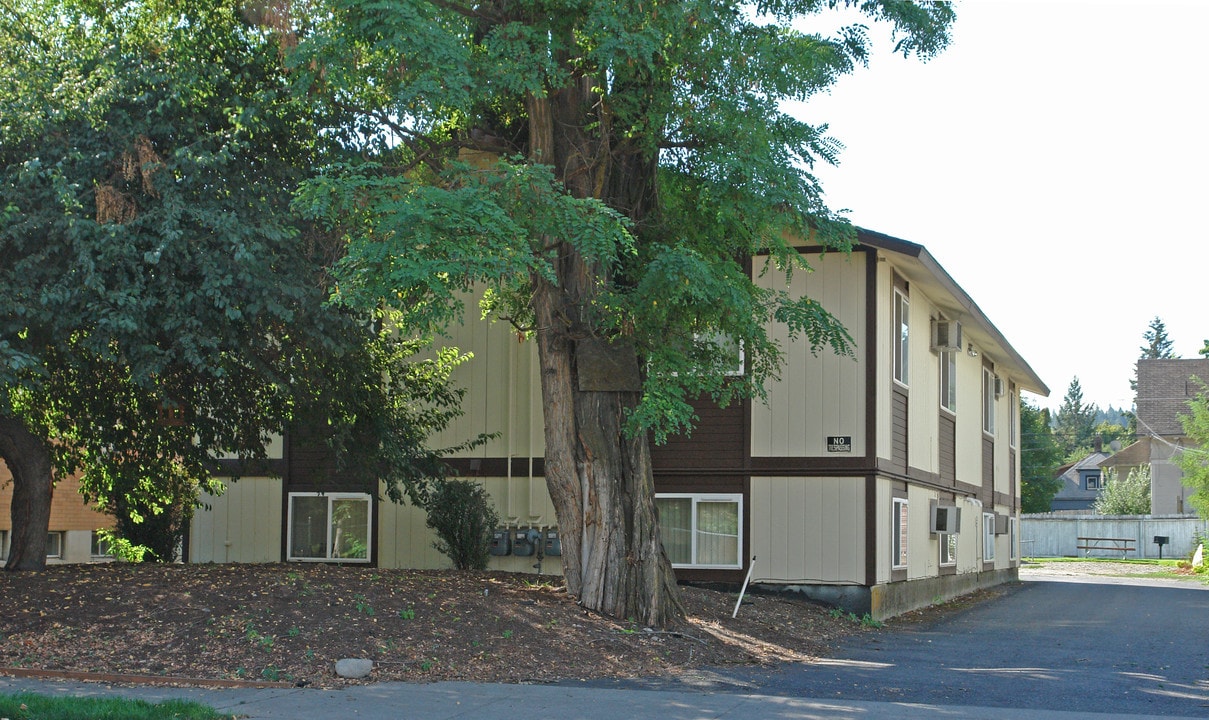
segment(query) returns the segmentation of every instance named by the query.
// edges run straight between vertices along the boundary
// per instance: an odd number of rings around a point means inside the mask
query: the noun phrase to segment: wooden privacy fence
[[[1178,558],[1190,555],[1204,538],[1209,538],[1209,522],[1194,515],[1146,515],[1112,516],[1090,514],[1045,513],[1023,515],[1021,519],[1021,550],[1031,557],[1073,557],[1098,554],[1106,557],[1111,555],[1158,559],[1161,547],[1153,541],[1157,536],[1168,540],[1161,554],[1166,558]]]

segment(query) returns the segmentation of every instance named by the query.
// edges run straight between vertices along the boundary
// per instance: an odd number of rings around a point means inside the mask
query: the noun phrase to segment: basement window
[[[656,497],[662,543],[674,568],[741,569],[741,550],[742,496],[726,494],[661,494]]]
[[[48,532],[46,555],[48,559],[61,559],[63,555],[63,532]]]
[[[365,493],[290,493],[288,520],[288,560],[295,561],[364,563],[370,561],[371,515],[371,496]]]
[[[908,501],[904,499],[894,499],[893,504],[892,529],[892,551],[893,555],[892,564],[893,569],[907,568],[908,550]]]
[[[940,566],[952,566],[956,564],[957,560],[957,534],[944,534],[939,536],[940,553],[939,562]]]

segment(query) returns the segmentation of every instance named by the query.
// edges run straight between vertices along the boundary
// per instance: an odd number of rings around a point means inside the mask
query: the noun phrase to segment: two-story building
[[[881,618],[1016,577],[1018,562],[1019,468],[1019,394],[1023,389],[1045,396],[1049,389],[967,294],[921,245],[862,230],[851,255],[804,246],[816,271],[795,274],[786,289],[818,300],[843,323],[858,343],[853,357],[811,353],[808,345],[781,337],[788,360],[765,403],[746,401],[723,409],[702,402],[695,432],[652,450],[664,545],[682,580],[741,583],[749,570],[758,585],[798,591]],[[260,477],[244,477],[195,516],[187,556],[192,561],[352,561],[388,567],[446,567],[449,563],[435,551],[421,510],[380,500],[380,489],[342,486],[305,445],[290,437],[272,450],[275,470]],[[544,482],[542,406],[534,343],[519,342],[508,326],[469,319],[449,330],[451,344],[475,354],[454,379],[468,390],[462,416],[432,442],[446,447],[484,431],[498,434],[484,445],[449,461],[459,474],[482,482],[493,498],[515,546],[501,542],[492,566],[505,570],[558,572],[557,558],[522,540],[527,530],[549,531],[558,525]],[[764,258],[752,258],[752,274],[763,283],[785,282],[783,276],[759,273]]]

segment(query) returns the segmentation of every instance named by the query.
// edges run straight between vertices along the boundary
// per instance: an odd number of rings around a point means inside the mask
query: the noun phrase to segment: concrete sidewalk
[[[363,720],[396,720],[410,718],[440,720],[500,720],[551,717],[573,720],[658,717],[662,720],[753,718],[816,720],[1004,720],[1027,717],[1031,720],[1119,720],[1163,717],[1169,720],[1181,720],[1172,716],[1129,715],[855,701],[839,701],[725,693],[702,693],[599,689],[564,685],[517,685],[458,683],[382,683],[335,690],[303,689],[217,689],[116,686],[0,677],[0,692],[34,692],[47,695],[122,696],[156,702],[174,698],[198,701],[240,718],[255,720],[295,720],[301,718],[355,718]]]

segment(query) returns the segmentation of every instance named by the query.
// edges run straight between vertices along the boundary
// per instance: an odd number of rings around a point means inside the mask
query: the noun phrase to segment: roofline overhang
[[[864,228],[857,228],[857,244],[892,253],[908,259],[905,269],[908,280],[941,292],[929,294],[929,298],[962,325],[966,334],[972,330],[979,348],[1010,367],[1021,388],[1046,398],[1051,391],[1039,376],[966,292],[935,259],[924,246]]]

